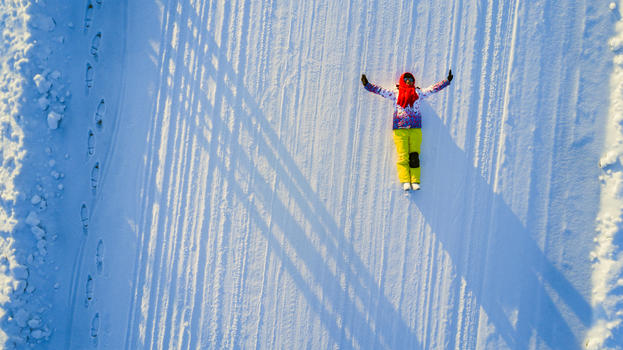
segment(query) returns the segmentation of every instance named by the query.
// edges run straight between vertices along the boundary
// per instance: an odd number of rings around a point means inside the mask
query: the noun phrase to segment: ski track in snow
[[[612,35],[612,15],[605,5],[584,1],[450,1],[446,2],[220,1],[138,1],[125,3],[84,0],[55,17],[72,46],[64,60],[74,98],[57,132],[65,135],[57,147],[71,149],[66,189],[58,211],[67,214],[57,229],[67,235],[49,249],[61,268],[54,276],[62,283],[49,316],[56,329],[46,346],[71,349],[274,349],[278,348],[403,349],[579,349],[592,344],[586,336],[593,323],[590,256],[600,202],[598,161],[608,102],[608,51],[605,40]],[[395,154],[391,131],[391,104],[364,90],[358,79],[363,72],[373,82],[390,89],[403,71],[412,71],[423,88],[444,78],[450,68],[456,77],[450,86],[423,102],[422,190],[404,196],[395,177]]]

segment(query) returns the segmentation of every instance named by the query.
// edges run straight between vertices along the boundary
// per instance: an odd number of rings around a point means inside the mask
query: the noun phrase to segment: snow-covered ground
[[[1,2],[0,177],[0,341],[5,348],[68,349],[300,349],[623,349],[623,264],[621,223],[623,203],[623,133],[621,129],[623,3],[583,0],[487,1],[244,1],[240,0],[124,1],[9,0]],[[372,82],[391,89],[402,72],[412,71],[423,88],[442,79],[453,69],[452,85],[423,102],[422,191],[405,195],[397,184],[391,126],[392,105],[362,88],[359,78],[364,72]]]

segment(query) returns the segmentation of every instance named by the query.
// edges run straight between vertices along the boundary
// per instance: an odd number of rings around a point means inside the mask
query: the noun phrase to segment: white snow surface
[[[0,345],[10,349],[623,349],[623,128],[623,23],[620,2],[573,0],[325,1],[159,0],[114,1],[11,0],[0,2],[0,282]],[[392,104],[361,87],[362,72],[374,83],[391,89],[402,72],[411,71],[422,88],[443,79],[453,69],[452,84],[423,103],[422,190],[404,195],[397,179],[391,127]]]

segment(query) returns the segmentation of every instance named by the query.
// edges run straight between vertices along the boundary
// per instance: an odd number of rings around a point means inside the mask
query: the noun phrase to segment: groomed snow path
[[[97,171],[90,199],[66,204],[76,217],[83,201],[89,214],[88,235],[76,243],[69,317],[67,332],[56,332],[50,348],[164,349],[581,349],[592,320],[590,254],[599,202],[598,164],[608,103],[609,53],[606,43],[614,23],[606,3],[585,0],[499,1],[341,1],[143,0],[121,5],[109,0],[94,11],[85,39],[103,30],[98,63],[91,61],[93,82],[84,112],[91,119],[100,98],[107,100],[104,132],[110,132],[110,141],[97,141]],[[376,84],[392,89],[399,74],[411,70],[424,87],[444,78],[451,67],[455,76],[451,86],[424,102],[423,190],[405,197],[399,188],[395,172],[395,152],[391,134],[391,104],[363,89],[359,80],[363,72]],[[80,61],[74,102],[84,90],[84,61]],[[84,23],[84,6],[73,22]],[[75,136],[86,141],[86,128]]]

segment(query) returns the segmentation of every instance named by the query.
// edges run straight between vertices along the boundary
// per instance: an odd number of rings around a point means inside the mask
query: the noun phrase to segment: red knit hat
[[[415,81],[414,79],[414,84],[408,86],[404,80],[405,76],[407,77],[414,78],[412,74],[408,72],[406,72],[401,75],[399,82],[398,89],[399,91],[397,100],[397,104],[404,108],[413,104],[419,97],[415,90]]]

